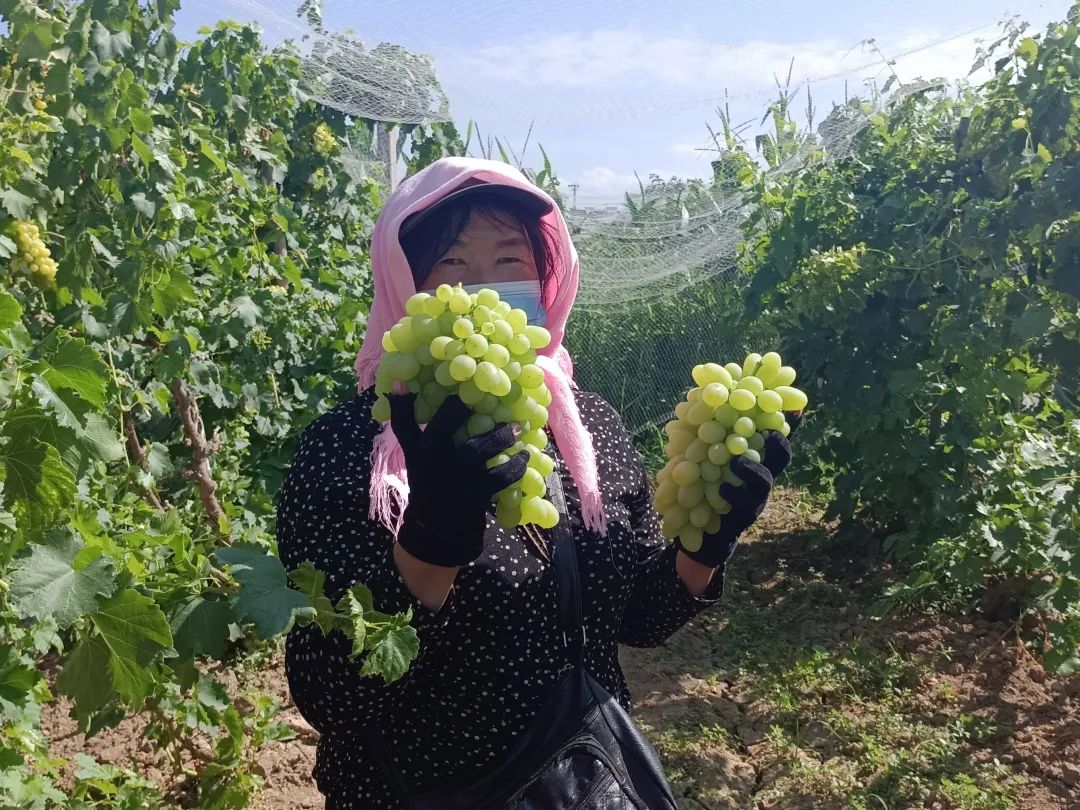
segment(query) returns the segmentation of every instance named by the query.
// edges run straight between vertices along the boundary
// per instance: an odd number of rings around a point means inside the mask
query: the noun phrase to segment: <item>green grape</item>
[[[724,468],[721,480],[725,483],[738,487],[743,485],[743,481],[734,472],[729,465]]]
[[[446,310],[446,304],[442,300],[435,296],[431,296],[424,301],[423,306],[424,312],[429,316],[437,318],[443,314]]]
[[[431,355],[437,360],[443,360],[450,359],[447,354],[447,349],[450,343],[455,342],[453,337],[441,335],[432,340],[429,347]]]
[[[472,306],[472,302],[469,295],[462,290],[455,290],[451,298],[447,303],[451,312],[460,315],[464,315],[468,313]]]
[[[483,335],[477,334],[473,334],[464,341],[465,349],[468,355],[473,358],[482,358],[486,352],[489,344],[487,339]]]
[[[492,390],[493,394],[499,397],[504,397],[509,395],[512,390],[514,384],[510,380],[508,376],[500,369],[496,369],[496,380],[495,385]],[[546,422],[547,415],[546,408],[544,412]]]
[[[700,440],[708,445],[711,445],[721,441],[725,438],[727,432],[724,427],[714,420],[710,419],[702,424],[698,429],[697,435]]]
[[[742,368],[739,364],[733,363],[727,363],[724,367],[732,379],[733,383],[739,380],[742,375]],[[731,388],[732,384],[727,387]]]
[[[384,395],[379,395],[372,407],[372,418],[379,422],[386,422],[390,420],[391,414],[389,401]]]
[[[762,381],[766,388],[771,388],[774,384],[775,378],[781,367],[782,363],[780,355],[775,352],[769,352],[762,356],[761,362],[757,370],[756,375]]]
[[[477,364],[473,357],[466,355],[459,355],[450,362],[450,374],[453,379],[460,382],[470,379],[476,371]]]
[[[456,382],[450,371],[450,365],[452,361],[441,361],[435,368],[435,380],[441,385],[449,389],[455,387]]]
[[[426,424],[434,417],[435,410],[431,405],[421,398],[418,397],[414,403],[414,417],[417,423],[421,425]]]
[[[686,460],[695,463],[699,463],[705,460],[708,454],[709,445],[699,439],[695,439],[686,449],[684,455]]]
[[[730,386],[731,382],[730,374],[721,365],[714,363],[706,363],[694,367],[692,371],[692,377],[697,385],[704,388],[711,384],[716,383],[722,384],[725,388]]]
[[[701,471],[701,477],[704,482],[714,482],[720,480],[722,473],[722,467],[712,462],[710,458],[703,461],[699,464]],[[710,447],[710,457],[712,449]],[[716,445],[722,447],[724,445]]]
[[[713,419],[715,409],[707,405],[702,401],[690,407],[687,421],[691,424],[698,427]]]
[[[492,309],[493,313],[500,319],[504,319],[511,310],[512,308],[508,302],[500,300]]]
[[[687,391],[686,400],[691,406],[699,404],[703,402],[703,389],[699,387],[695,387]]]
[[[686,423],[691,404],[685,400],[676,405],[674,410],[677,421],[678,420]]]
[[[793,384],[796,378],[796,373],[795,369],[789,366],[784,366],[779,369],[773,383],[774,390],[780,386],[789,386]]]
[[[522,365],[517,381],[523,388],[528,389],[535,388],[544,383],[545,377],[543,370],[539,366],[532,364]]]
[[[527,522],[539,523],[541,519],[545,515],[546,511],[543,506],[543,499],[537,496],[524,496],[521,502],[521,509],[522,519]]]
[[[512,381],[516,381],[520,373],[522,367],[521,363],[515,360],[510,360],[503,369],[507,375]]]
[[[703,402],[714,409],[723,405],[729,400],[729,389],[723,383],[717,382],[712,382],[705,386],[702,395]]]
[[[756,402],[758,408],[765,414],[775,414],[783,408],[783,400],[781,395],[773,390],[767,390],[758,394]]]
[[[755,434],[756,429],[754,421],[748,417],[742,417],[738,419],[733,427],[733,432],[738,436],[748,439]]]
[[[454,289],[450,284],[439,284],[436,290],[435,295],[439,301],[448,304],[453,296]]]
[[[492,341],[501,345],[506,346],[510,343],[514,336],[514,329],[507,320],[492,320],[492,328],[491,337]]]
[[[478,307],[484,307],[489,309],[497,305],[500,300],[498,293],[494,290],[485,288],[477,292],[476,303]]]
[[[509,351],[505,346],[495,343],[490,343],[488,348],[484,355],[484,360],[492,364],[498,368],[503,369],[510,363],[510,356]]]
[[[473,380],[478,388],[485,393],[492,392],[495,387],[498,377],[498,370],[493,364],[486,361],[482,361],[476,365]]]
[[[725,446],[730,451],[733,456],[743,455],[748,447],[747,439],[734,433],[725,438]]]
[[[409,298],[406,304],[406,313],[411,316],[419,316],[426,314],[425,303],[431,296],[427,293],[423,292],[419,292]]]
[[[711,517],[713,511],[710,504],[705,500],[690,510],[690,521],[691,525],[700,529],[706,525]]]
[[[693,435],[681,430],[676,430],[665,445],[665,452],[669,458],[676,455],[684,454],[686,451],[695,440]]]
[[[542,450],[546,448],[548,444],[548,439],[546,433],[541,429],[537,428],[524,432],[520,437],[526,444],[530,444]]]
[[[685,508],[692,509],[704,500],[705,482],[700,480],[688,485],[678,487],[676,499],[679,504]]]
[[[529,465],[535,469],[545,478],[554,470],[554,459],[544,453],[531,445],[527,445],[526,448],[530,455]]]
[[[441,333],[441,329],[438,319],[429,316],[425,314],[422,314],[411,318],[411,329],[418,342],[423,345],[428,344]]]
[[[654,504],[657,509],[661,511],[676,503],[680,489],[672,480],[665,480],[658,485],[655,493]]]
[[[517,356],[521,356],[527,354],[532,348],[528,337],[523,334],[515,334],[508,343],[508,347],[512,355]]]
[[[467,405],[474,408],[483,400],[486,393],[479,388],[475,379],[467,379],[460,384],[457,393],[460,399]]]
[[[486,393],[480,401],[474,408],[476,412],[490,415],[494,418],[494,414],[499,404],[499,400],[490,393]]]
[[[444,352],[447,360],[451,360],[459,356],[466,354],[465,345],[463,341],[456,339],[452,339],[449,343],[447,343]]]
[[[749,448],[759,452],[763,450],[764,446],[764,436],[756,432],[748,438]]]
[[[747,376],[755,374],[762,360],[762,356],[756,352],[748,354],[743,363],[741,370],[743,376]]]
[[[551,336],[549,331],[543,327],[535,325],[527,325],[522,333],[528,338],[531,348],[535,350],[543,349],[551,343]]]
[[[478,436],[494,429],[495,423],[491,416],[485,414],[475,413],[467,420],[466,426],[467,432],[470,437]]]
[[[414,352],[419,342],[413,333],[411,327],[411,318],[407,318],[396,324],[389,331],[394,345],[399,352],[407,353]]]
[[[703,532],[708,535],[715,535],[720,531],[722,524],[722,519],[720,514],[714,512],[705,526]]]
[[[690,552],[694,552],[699,551],[703,544],[703,532],[701,528],[691,525],[684,525],[679,533],[678,537],[683,548]]]
[[[780,431],[785,423],[785,419],[781,413],[762,413],[754,418],[755,424],[758,430],[773,430]]]
[[[680,486],[685,486],[693,483],[700,479],[700,466],[694,462],[687,460],[680,463],[672,472],[672,478],[674,482]]]
[[[449,390],[435,379],[425,385],[421,395],[427,403],[436,409],[441,406],[449,395]]]
[[[512,309],[506,316],[505,320],[511,327],[514,333],[520,333],[524,331],[528,323],[528,317],[526,312],[520,309]]]
[[[386,332],[381,339],[381,345],[385,353],[386,352],[396,352],[396,347],[389,332]]]
[[[475,327],[472,321],[465,317],[459,317],[454,323],[452,329],[454,335],[463,341],[475,333]]]
[[[759,452],[751,448],[749,448],[744,452],[743,457],[756,463],[761,463],[761,457]]]
[[[730,402],[717,409],[714,415],[714,419],[722,426],[728,429],[732,428],[740,416],[740,413],[734,409]]]
[[[808,399],[805,393],[798,389],[784,385],[774,389],[775,392],[781,396],[784,410],[791,411],[800,411],[804,409],[808,403]]]
[[[552,395],[546,384],[542,384],[530,390],[530,395],[541,405],[549,408],[553,399]]]
[[[527,496],[534,496],[538,497],[543,495],[545,491],[545,484],[543,476],[535,468],[527,467],[520,484],[522,492]]]
[[[501,453],[484,462],[487,469],[492,469],[510,461],[510,456],[505,453]]]
[[[736,385],[736,388],[750,391],[755,397],[764,390],[764,386],[759,378],[751,374],[740,379]]]
[[[729,404],[737,411],[743,412],[748,411],[754,407],[756,403],[756,398],[754,394],[747,390],[743,389],[737,389],[732,391],[729,399]]]

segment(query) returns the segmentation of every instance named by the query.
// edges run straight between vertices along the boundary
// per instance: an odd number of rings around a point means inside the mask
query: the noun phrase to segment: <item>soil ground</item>
[[[635,699],[635,715],[658,748],[684,810],[725,810],[729,808],[955,808],[959,810],[1080,810],[1080,678],[1064,680],[1049,676],[1021,644],[1014,626],[979,619],[920,614],[871,620],[869,607],[891,575],[881,560],[852,559],[840,552],[809,507],[792,492],[782,492],[733,559],[724,601],[655,649],[623,649],[622,659]],[[258,665],[239,672],[221,670],[214,674],[235,695],[263,691],[282,703],[279,720],[292,729],[292,739],[268,744],[259,753],[255,770],[266,780],[252,805],[259,810],[323,807],[310,777],[318,735],[289,703],[280,648]],[[134,768],[180,800],[186,787],[169,777],[168,756],[142,734],[145,715],[130,718],[85,742],[68,715],[70,704],[62,697],[44,708],[41,724],[55,756],[69,758],[82,751],[103,762]],[[208,739],[194,743],[207,751]]]

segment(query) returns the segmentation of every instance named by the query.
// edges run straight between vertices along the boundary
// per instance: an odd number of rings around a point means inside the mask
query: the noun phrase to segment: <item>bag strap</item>
[[[584,663],[585,632],[582,615],[581,585],[575,544],[570,530],[564,493],[559,473],[557,468],[547,477],[547,496],[559,513],[559,521],[550,532],[555,541],[553,560],[557,586],[559,625],[570,662],[579,667]]]

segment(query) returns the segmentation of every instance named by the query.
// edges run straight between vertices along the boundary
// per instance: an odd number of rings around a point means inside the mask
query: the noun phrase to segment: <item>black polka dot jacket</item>
[[[303,717],[320,733],[313,775],[330,808],[400,808],[357,735],[369,723],[378,726],[406,778],[424,788],[480,771],[494,763],[528,725],[567,665],[557,619],[555,580],[548,563],[535,554],[520,531],[503,529],[489,516],[485,554],[461,570],[445,605],[435,614],[411,595],[392,560],[392,535],[368,517],[370,453],[378,427],[369,415],[374,396],[370,389],[321,416],[304,431],[279,498],[277,516],[279,554],[289,571],[308,560],[327,573],[326,593],[333,602],[358,581],[372,589],[377,609],[392,613],[412,608],[421,651],[407,675],[392,684],[359,675],[360,663],[348,660],[349,641],[336,629],[326,638],[315,624],[291,630],[286,639],[286,673],[292,697]],[[575,398],[596,450],[608,534],[605,538],[583,528],[578,495],[570,476],[563,476],[570,526],[576,539],[581,573],[589,671],[627,708],[630,696],[617,657],[617,646],[654,647],[721,596],[723,579],[720,571],[701,598],[689,593],[675,569],[675,548],[662,538],[644,467],[618,415],[598,395],[578,391]]]

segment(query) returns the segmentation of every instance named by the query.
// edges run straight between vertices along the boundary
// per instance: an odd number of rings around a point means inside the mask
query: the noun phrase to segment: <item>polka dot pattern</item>
[[[503,529],[489,513],[484,555],[461,570],[445,605],[435,614],[410,594],[391,557],[392,539],[386,528],[367,519],[370,453],[378,425],[369,418],[374,394],[370,389],[321,416],[305,430],[279,496],[277,522],[279,554],[289,570],[308,560],[327,573],[326,593],[333,602],[358,581],[372,589],[377,609],[392,613],[412,609],[421,652],[406,676],[391,685],[360,675],[360,663],[348,660],[349,641],[338,630],[325,637],[316,625],[293,629],[286,638],[286,673],[293,700],[304,718],[321,733],[313,776],[331,809],[396,810],[400,807],[359,738],[359,729],[375,723],[386,738],[389,752],[411,785],[428,787],[465,778],[494,764],[528,726],[568,663],[557,623],[557,596],[552,568],[532,551],[520,529]],[[584,424],[593,437],[609,536],[589,532],[582,524],[579,498],[571,477],[563,475],[570,527],[577,542],[587,643],[586,664],[593,676],[627,708],[630,698],[617,655],[618,645],[657,646],[702,609],[720,600],[724,578],[718,574],[702,597],[691,595],[675,570],[675,549],[662,538],[643,463],[616,412],[597,395],[578,391],[575,395]]]

